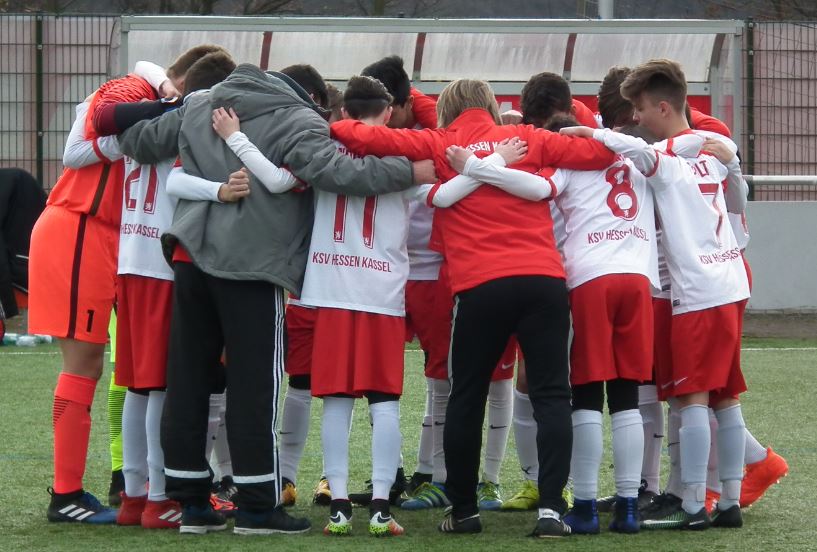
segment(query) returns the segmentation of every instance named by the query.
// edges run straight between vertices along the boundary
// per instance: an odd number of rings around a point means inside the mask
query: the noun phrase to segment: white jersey
[[[439,271],[443,258],[441,254],[428,248],[432,229],[434,209],[428,206],[424,200],[411,199],[409,205],[409,222],[407,246],[410,268],[408,280],[438,280]]]
[[[655,231],[655,221],[652,192],[643,176],[630,161],[621,157],[608,168],[598,171],[557,170],[550,179],[558,192],[555,203],[564,216],[566,239],[564,243],[564,257],[568,288],[573,289],[595,278],[609,274],[641,274],[648,278],[653,288],[660,288]]]
[[[550,201],[549,205],[551,216],[553,223],[553,233],[557,249],[559,252],[563,263],[565,262],[564,247],[567,236],[565,230],[565,222],[564,217],[554,201]]]
[[[347,196],[316,190],[316,205],[313,229],[303,288],[300,301],[304,305],[362,311],[394,316],[405,316],[405,286],[410,270],[406,243],[409,219],[409,198],[417,194],[415,189],[408,191],[365,197]],[[338,150],[351,156],[344,146],[338,143]]]
[[[748,245],[750,238],[744,210],[741,214],[728,213],[728,218],[739,247],[743,251]]]
[[[173,271],[165,259],[160,240],[161,235],[170,228],[178,199],[168,194],[166,190],[167,179],[176,159],[164,160],[154,165],[140,164],[131,158],[125,157],[125,176],[118,262],[118,274],[132,274],[166,280],[173,280]]]

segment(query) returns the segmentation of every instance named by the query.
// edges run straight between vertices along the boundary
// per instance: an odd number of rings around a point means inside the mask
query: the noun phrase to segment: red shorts
[[[668,398],[667,393],[662,392],[662,387],[657,383],[672,381],[672,351],[671,346],[672,312],[671,299],[653,298],[654,341],[653,354],[653,378],[656,383],[659,400],[664,401]]]
[[[134,275],[119,275],[117,281],[118,288],[117,306],[116,357],[115,384],[136,389],[154,389],[166,387],[168,347],[173,298],[173,281]]]
[[[32,229],[29,266],[29,332],[93,343],[104,344],[108,341],[108,325],[116,294],[116,281],[119,229],[94,217],[74,212],[61,207],[48,205]]]
[[[429,378],[448,379],[448,361],[453,303],[448,289],[443,280],[410,281],[406,285],[405,307],[406,311],[406,341],[411,341],[416,334],[422,349],[427,355],[425,367],[425,376]]]
[[[289,376],[303,376],[312,374],[312,356],[314,332],[317,309],[304,307],[296,304],[289,304],[286,309],[287,352],[285,370]]]
[[[403,317],[391,316],[366,312],[329,308],[318,308],[314,328],[311,392],[316,397],[337,394],[343,394],[359,397],[368,390],[401,396],[403,388],[405,323]]]
[[[569,291],[574,334],[570,355],[570,381],[572,385],[580,385],[598,381],[607,381],[619,378],[638,381],[647,381],[651,379],[653,342],[653,315],[649,281],[645,276],[636,274],[608,274],[589,281]]]
[[[710,405],[715,405],[722,399],[735,398],[747,389],[740,367],[741,325],[738,302],[729,304],[673,316],[671,337],[672,357],[672,378],[655,382],[668,396],[681,396],[698,392],[710,392]]]

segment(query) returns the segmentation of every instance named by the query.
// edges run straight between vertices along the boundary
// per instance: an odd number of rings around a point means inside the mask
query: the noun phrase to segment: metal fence
[[[74,116],[73,107],[103,82],[118,73],[119,18],[114,16],[84,16],[0,15],[0,167],[17,166],[32,172],[47,189],[51,188],[62,170],[62,150]],[[745,121],[742,141],[744,172],[758,176],[751,184],[754,200],[817,200],[817,187],[801,183],[772,183],[757,175],[817,175],[817,23],[780,22],[756,23],[749,21],[745,33]]]

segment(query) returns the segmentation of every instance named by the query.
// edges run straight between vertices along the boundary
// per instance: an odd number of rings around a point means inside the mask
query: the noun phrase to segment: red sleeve
[[[437,121],[436,100],[424,94],[415,88],[410,88],[410,95],[414,98],[412,111],[416,122],[423,128],[433,129],[437,128]]]
[[[615,160],[615,154],[599,142],[591,138],[582,138],[563,135],[519,124],[520,136],[527,134],[528,148],[529,154],[540,155],[539,163],[541,167],[549,166],[559,168],[579,170],[599,170],[610,166]]]
[[[427,129],[420,130],[404,129],[393,129],[383,126],[371,126],[356,120],[347,119],[331,124],[331,133],[333,137],[343,143],[350,151],[363,155],[375,155],[380,157],[396,155],[406,157],[413,161],[425,160],[434,158],[435,134],[439,131]]]
[[[690,108],[691,116],[690,124],[693,129],[713,132],[731,138],[731,133],[728,127],[721,121],[713,116],[707,115],[694,108]]]
[[[125,77],[109,81],[102,85],[95,94],[90,104],[86,122],[86,137],[91,138],[97,136],[97,129],[105,125],[104,119],[106,112],[100,109],[103,105],[114,103],[137,102],[143,99],[154,100],[158,99],[156,92],[147,81],[135,75],[128,75]]]
[[[572,101],[573,105],[574,115],[579,124],[593,128],[598,128],[598,123],[593,112],[582,102],[574,98]]]

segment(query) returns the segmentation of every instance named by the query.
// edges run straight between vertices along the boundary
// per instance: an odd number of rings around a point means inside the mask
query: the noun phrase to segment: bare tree
[[[245,15],[256,15],[277,13],[284,8],[288,7],[295,3],[293,0],[242,0],[242,13]]]

